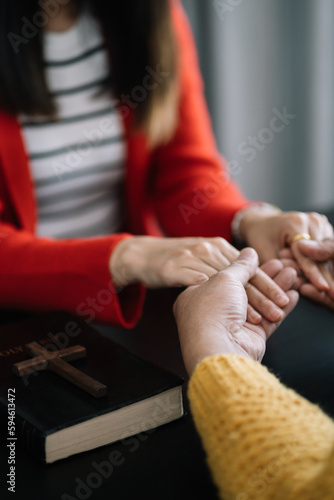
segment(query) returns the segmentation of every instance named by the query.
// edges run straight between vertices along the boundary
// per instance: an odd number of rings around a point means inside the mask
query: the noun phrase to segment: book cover
[[[183,416],[182,389],[183,379],[152,363],[138,357],[96,330],[82,319],[63,312],[38,315],[0,329],[0,412],[8,422],[9,442],[26,447],[36,458],[49,463],[86,450],[95,448],[156,427]],[[13,365],[32,358],[25,352],[25,344],[36,342],[56,357],[62,350],[78,345],[85,347],[87,356],[67,363],[107,387],[105,396],[97,398],[39,363],[39,368],[22,378],[13,374]]]

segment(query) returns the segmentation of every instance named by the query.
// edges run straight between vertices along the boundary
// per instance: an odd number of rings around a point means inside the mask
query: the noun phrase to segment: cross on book
[[[107,393],[107,386],[97,381],[69,364],[68,362],[85,357],[87,354],[86,348],[79,345],[56,351],[51,352],[44,348],[38,342],[31,342],[25,346],[26,352],[34,358],[13,365],[13,371],[17,376],[22,377],[41,370],[49,370],[56,373],[66,379],[73,384],[87,392],[96,398],[104,397]]]

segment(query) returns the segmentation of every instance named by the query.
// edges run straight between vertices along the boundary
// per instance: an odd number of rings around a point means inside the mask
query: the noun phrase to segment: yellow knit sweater
[[[221,498],[225,500],[334,500],[334,422],[318,408],[281,384],[278,379],[259,363],[236,355],[220,355],[204,359],[196,368],[191,378],[188,391],[193,417],[198,431],[202,439],[214,480],[219,489]]]

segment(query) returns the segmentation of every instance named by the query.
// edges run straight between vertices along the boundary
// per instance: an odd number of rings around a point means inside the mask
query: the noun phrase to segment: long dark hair
[[[156,71],[164,77],[158,79],[157,85],[151,85],[144,98],[140,98],[136,103],[134,124],[147,132],[152,143],[158,138],[169,138],[175,126],[177,97],[177,70],[175,41],[171,21],[169,0],[47,0],[43,9],[49,8],[51,13],[61,4],[71,3],[73,8],[80,9],[84,3],[88,2],[93,13],[101,23],[112,65],[112,90],[116,97],[131,93],[138,87],[142,87],[148,72]],[[45,13],[42,8],[42,0],[1,0],[0,5],[0,109],[13,114],[23,113],[51,116],[55,113],[54,103],[48,90],[43,69],[42,29],[45,24]]]

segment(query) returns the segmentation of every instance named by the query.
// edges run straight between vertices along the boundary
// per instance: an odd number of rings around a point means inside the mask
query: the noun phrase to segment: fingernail
[[[262,317],[257,311],[253,311],[254,320],[255,319],[261,320],[262,318]]]
[[[272,309],[271,314],[271,320],[275,322],[280,321],[282,319],[283,315],[283,311],[281,309],[275,308],[276,309]]]
[[[331,288],[330,287],[328,283],[322,275],[320,275],[319,278],[320,287],[325,291],[327,291]]]
[[[290,303],[289,298],[284,292],[282,293],[278,293],[275,298],[275,302],[278,306],[283,307],[284,307]]]
[[[242,257],[249,257],[253,258],[258,257],[256,250],[250,247],[245,247],[245,248],[241,250],[240,255]]]
[[[262,317],[257,311],[253,310],[250,314],[250,319],[252,323],[259,324],[262,319]]]

